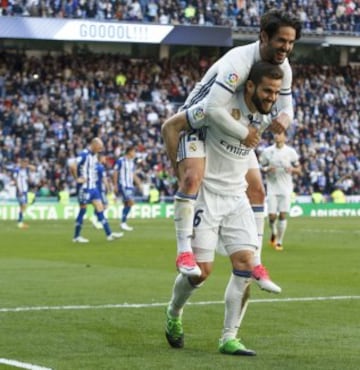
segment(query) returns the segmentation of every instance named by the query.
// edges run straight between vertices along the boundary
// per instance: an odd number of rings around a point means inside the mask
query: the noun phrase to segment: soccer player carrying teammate
[[[115,194],[120,196],[122,199],[124,207],[123,208],[120,226],[123,230],[132,232],[133,228],[127,224],[127,219],[129,214],[132,207],[135,203],[134,198],[135,193],[134,182],[139,186],[141,186],[141,182],[139,178],[135,172],[136,169],[134,159],[136,155],[136,151],[134,146],[131,146],[126,149],[125,154],[118,159],[115,163],[113,175],[113,181]]]
[[[19,161],[19,166],[15,168],[13,175],[15,181],[16,187],[16,194],[19,205],[19,211],[17,223],[18,228],[24,229],[28,228],[28,224],[23,222],[25,210],[26,211],[28,204],[29,181],[30,171],[35,171],[36,167],[30,164],[28,158],[21,158]]]
[[[170,302],[168,306],[165,332],[168,343],[176,349],[184,346],[184,336],[182,324],[182,315],[185,304],[194,291],[201,286],[211,273],[216,249],[220,242],[230,259],[232,271],[225,293],[225,308],[224,325],[219,344],[219,351],[224,354],[239,355],[255,355],[254,351],[246,348],[237,337],[242,311],[243,299],[250,286],[255,252],[258,247],[258,240],[256,222],[246,191],[247,186],[246,177],[250,157],[255,156],[254,150],[231,135],[208,116],[206,120],[202,119],[192,121],[191,126],[196,129],[207,126],[206,145],[206,163],[204,176],[195,205],[194,234],[192,241],[192,249],[201,272],[200,276],[186,276],[180,272],[176,277]],[[244,89],[232,95],[232,99],[224,107],[240,127],[250,127],[255,120],[262,123],[262,116],[270,112],[281,90],[281,84],[284,73],[279,66],[265,62],[258,62],[253,65]],[[174,130],[169,122],[169,134],[176,135],[176,126]]]
[[[235,137],[248,147],[253,147],[257,145],[260,139],[259,131],[254,128],[241,126],[225,108],[235,93],[243,88],[253,64],[261,60],[277,65],[285,72],[277,105],[277,111],[274,111],[271,126],[272,132],[279,132],[284,131],[293,119],[293,113],[291,93],[292,75],[291,67],[287,58],[291,52],[295,42],[301,35],[301,24],[300,20],[291,15],[280,10],[271,10],[263,15],[261,20],[259,41],[248,45],[233,48],[211,66],[202,79],[190,94],[180,112],[169,118],[170,122],[174,121],[179,134],[168,137],[166,125],[163,126],[163,135],[167,142],[167,148],[170,159],[177,173],[179,181],[179,187],[175,196],[174,215],[177,243],[177,254],[176,265],[178,270],[187,276],[196,276],[200,274],[191,249],[191,239],[193,230],[194,206],[202,179],[205,166],[205,151],[203,131],[192,128],[185,132],[181,131],[187,121],[192,127],[192,121],[210,118],[212,122],[220,127],[228,134]],[[265,192],[258,163],[255,156],[249,159],[248,170],[246,177],[248,185],[247,193],[255,215],[259,239],[259,248],[255,256],[254,279],[261,288],[271,292],[279,293],[282,289],[271,281],[266,269],[261,262],[261,252],[264,227],[264,210]]]
[[[107,220],[104,215],[104,208],[96,181],[97,183],[97,171],[98,155],[103,149],[103,142],[98,138],[94,138],[91,142],[89,148],[82,151],[76,159],[77,160],[70,164],[70,170],[77,183],[78,199],[80,207],[78,215],[76,219],[75,231],[74,235],[73,242],[83,243],[87,243],[90,241],[80,235],[84,217],[86,213],[87,204],[91,204],[94,206],[97,218],[103,227],[108,241],[112,241],[123,236],[123,233],[116,233],[112,232]]]
[[[271,233],[270,245],[279,251],[283,250],[283,240],[287,225],[287,215],[290,209],[291,201],[291,196],[293,189],[293,175],[301,175],[301,168],[298,155],[294,148],[286,145],[286,136],[284,132],[274,135],[274,144],[264,149],[260,156],[259,161],[262,167],[261,168],[266,177],[267,193],[269,222]],[[278,222],[276,224],[278,212],[279,214]]]

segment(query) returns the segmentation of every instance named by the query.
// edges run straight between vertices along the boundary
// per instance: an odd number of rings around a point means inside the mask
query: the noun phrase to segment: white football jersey
[[[265,166],[275,167],[277,171],[266,174],[267,192],[270,195],[291,194],[293,187],[292,175],[287,172],[286,168],[297,166],[299,165],[299,157],[295,149],[285,144],[282,148],[277,148],[275,144],[264,149],[260,156],[260,165]]]
[[[249,157],[254,154],[252,149],[245,146],[238,140],[233,137],[225,134],[208,116],[204,121],[207,127],[205,143],[206,147],[205,173],[203,181],[204,186],[211,191],[223,195],[235,196],[243,194],[247,187],[245,176],[248,170],[249,164]],[[226,106],[226,108],[236,122],[240,125],[248,126],[252,121],[261,122],[262,115],[258,114],[252,114],[248,109],[244,101],[244,97],[243,90],[233,95],[233,96]]]

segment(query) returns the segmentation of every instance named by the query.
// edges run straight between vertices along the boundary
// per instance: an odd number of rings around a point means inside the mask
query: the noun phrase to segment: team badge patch
[[[192,114],[193,114],[193,117],[194,121],[199,121],[204,119],[205,117],[205,113],[203,108],[199,107],[195,109]]]
[[[235,73],[231,73],[226,77],[225,82],[228,86],[233,87],[231,88],[235,87],[239,79],[239,76]]]
[[[196,143],[192,142],[189,144],[189,151],[195,152],[197,150],[197,146]]]
[[[241,116],[241,114],[240,109],[232,109],[231,116],[232,114],[232,116],[235,120],[239,120]]]

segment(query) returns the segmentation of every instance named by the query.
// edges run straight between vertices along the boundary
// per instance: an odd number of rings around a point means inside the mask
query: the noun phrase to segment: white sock
[[[277,233],[277,243],[282,244],[285,233],[287,226],[287,220],[285,219],[283,220],[278,220]]]
[[[277,227],[276,220],[272,221],[269,220],[269,224],[271,231],[272,234],[276,236],[277,236]]]
[[[258,238],[258,247],[254,254],[254,266],[261,264],[261,256],[263,243],[264,225],[264,206],[262,205],[252,205],[252,207],[254,214],[256,223]]]
[[[248,276],[245,277],[232,274],[228,283],[225,293],[225,309],[224,326],[222,336],[222,340],[225,341],[236,338],[239,327],[239,323],[241,314],[242,304],[242,298],[245,290],[251,281],[250,277],[252,272],[248,271]]]
[[[168,307],[169,312],[171,316],[176,317],[181,317],[183,308],[187,301],[194,291],[194,290],[201,285],[194,285],[190,283],[189,277],[185,276],[179,273],[175,280],[171,300]]]
[[[185,252],[192,252],[191,242],[193,231],[194,205],[195,199],[183,198],[176,195],[174,203],[174,219],[176,232],[177,250],[177,254]]]

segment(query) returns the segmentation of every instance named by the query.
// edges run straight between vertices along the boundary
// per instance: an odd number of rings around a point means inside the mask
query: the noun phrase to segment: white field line
[[[0,364],[3,364],[19,368],[23,369],[34,370],[53,370],[50,368],[44,367],[28,363],[26,363],[15,360],[0,358]]]
[[[129,308],[146,308],[167,306],[168,303],[154,303],[132,304],[128,303],[116,304],[92,305],[79,305],[57,306],[32,306],[26,307],[4,308],[0,308],[0,313],[16,312],[35,311],[65,310],[85,310]],[[345,300],[356,300],[360,299],[360,296],[329,296],[327,297],[308,297],[286,298],[255,299],[250,300],[250,303],[280,303],[293,302],[316,301]],[[224,301],[202,301],[198,302],[189,302],[188,305],[203,305],[224,304]]]
[[[302,231],[301,232],[321,233],[326,233],[326,234],[330,233],[345,234],[349,235],[354,234],[359,234],[360,232],[360,230],[341,230],[327,229],[323,229],[313,228],[315,229],[309,228],[304,228],[300,230]]]

